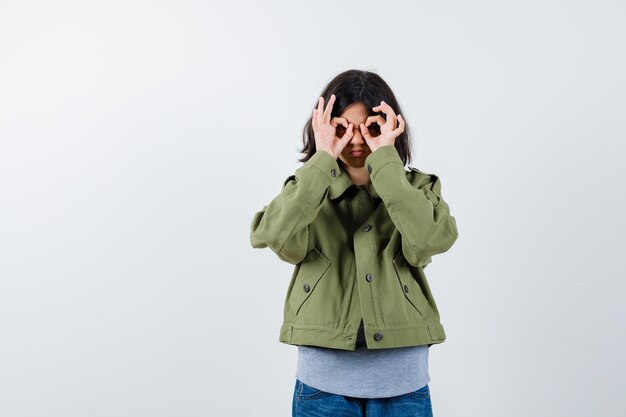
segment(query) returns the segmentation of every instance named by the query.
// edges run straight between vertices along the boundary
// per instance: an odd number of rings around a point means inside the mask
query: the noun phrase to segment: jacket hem
[[[424,345],[431,345],[441,343],[446,340],[445,330],[440,322],[435,322],[417,326],[395,327],[383,327],[365,326],[367,349],[380,349]],[[290,323],[283,323],[280,329],[279,342],[296,346],[305,345],[355,351],[358,329],[332,328],[309,325],[301,325]],[[373,337],[377,333],[384,337]]]

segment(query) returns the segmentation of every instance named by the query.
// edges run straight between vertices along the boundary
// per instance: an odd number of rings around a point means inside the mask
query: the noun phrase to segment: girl
[[[441,183],[438,177],[404,165],[411,161],[408,130],[393,92],[379,75],[366,71],[350,70],[340,74],[325,88],[303,132],[303,165],[284,181],[281,192],[253,218],[251,226],[251,245],[256,248],[270,247],[281,259],[295,266],[285,299],[283,324],[280,331],[280,342],[298,346],[298,361],[292,404],[292,416],[432,416],[429,385],[428,354],[431,345],[443,342],[446,336],[424,270],[433,255],[447,251],[459,237],[456,222],[441,194]]]

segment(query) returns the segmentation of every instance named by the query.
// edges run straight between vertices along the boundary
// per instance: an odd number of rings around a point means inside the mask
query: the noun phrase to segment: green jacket
[[[279,342],[292,345],[309,345],[348,350],[355,350],[357,332],[362,318],[368,349],[378,349],[441,343],[446,337],[437,307],[424,272],[433,255],[446,252],[458,238],[456,222],[441,194],[441,183],[437,175],[425,173],[411,167],[407,171],[394,145],[379,147],[364,160],[371,178],[370,187],[354,184],[337,160],[326,152],[317,152],[284,181],[281,192],[252,218],[250,240],[253,248],[269,247],[282,260],[295,265],[284,303],[284,320],[280,330]]]

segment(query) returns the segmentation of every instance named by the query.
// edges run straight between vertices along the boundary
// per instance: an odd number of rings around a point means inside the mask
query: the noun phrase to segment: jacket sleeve
[[[340,169],[337,160],[325,151],[319,151],[295,171],[295,175],[291,175],[285,180],[281,191],[273,200],[254,215],[250,228],[250,240],[253,248],[263,248],[268,247],[275,252],[280,259],[294,265],[303,260],[307,253],[309,232],[308,227],[316,217],[320,210],[328,191],[328,187],[339,173]]]
[[[450,213],[449,206],[443,199],[441,193],[441,183],[437,175],[422,173],[416,170],[408,175],[403,163],[394,145],[387,145],[379,148],[367,157],[365,163],[370,173],[370,178],[376,191],[380,196],[386,207],[390,217],[401,235],[402,251],[408,263],[416,267],[424,267],[431,262],[431,256],[447,251],[459,237],[455,218]]]

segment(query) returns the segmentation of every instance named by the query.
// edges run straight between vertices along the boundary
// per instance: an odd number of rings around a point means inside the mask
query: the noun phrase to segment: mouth
[[[354,151],[350,151],[350,154],[353,156],[361,156],[366,152],[363,150],[356,150]]]

